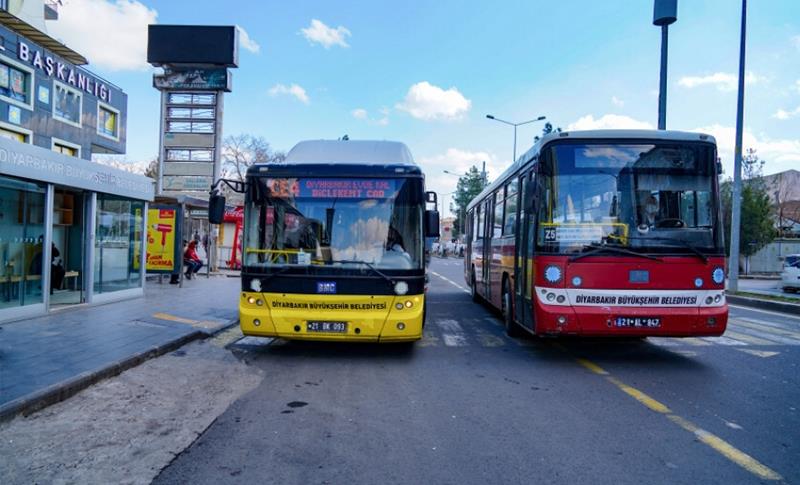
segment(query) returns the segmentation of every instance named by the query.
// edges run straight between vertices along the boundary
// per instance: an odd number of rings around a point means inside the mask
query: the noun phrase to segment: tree
[[[554,132],[559,133],[563,132],[562,131],[562,127],[558,127],[554,128],[552,124],[550,122],[546,122],[542,130],[542,136],[544,136]],[[542,138],[539,136],[535,136],[534,139],[534,143],[539,141]]]
[[[244,182],[247,169],[255,163],[278,163],[286,159],[286,153],[279,151],[273,151],[270,145],[263,137],[249,134],[228,135],[224,140],[222,150],[222,170],[224,178],[233,178]]]
[[[741,196],[741,210],[740,241],[739,250],[741,255],[750,256],[772,241],[775,236],[775,230],[773,226],[772,207],[768,193],[762,177],[762,172],[765,162],[758,157],[754,149],[748,149],[742,161],[743,178]],[[732,213],[732,180],[729,179],[722,184],[721,192],[723,215],[726,229],[731,227]],[[725,242],[727,253],[730,254],[730,230],[725,232]]]
[[[466,206],[486,187],[487,183],[484,179],[479,169],[473,165],[464,175],[459,178],[457,185],[456,192],[450,205],[450,210],[456,214],[456,220],[454,224],[454,236],[459,236],[463,233],[463,229],[462,225],[466,222]]]

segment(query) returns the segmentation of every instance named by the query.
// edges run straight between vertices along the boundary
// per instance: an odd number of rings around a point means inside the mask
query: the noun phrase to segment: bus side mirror
[[[212,194],[209,199],[209,204],[208,213],[209,223],[214,224],[222,224],[223,222],[225,210],[225,204],[226,200],[224,196],[216,194]]]
[[[434,210],[426,210],[424,223],[425,237],[433,237],[435,238],[440,236],[439,226],[440,224],[438,211]]]

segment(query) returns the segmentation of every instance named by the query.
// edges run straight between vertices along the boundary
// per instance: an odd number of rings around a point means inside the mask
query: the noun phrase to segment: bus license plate
[[[324,333],[347,333],[347,322],[323,321],[307,321],[307,332]]]
[[[660,317],[616,317],[615,324],[616,327],[636,327],[655,328],[660,327],[661,321]]]

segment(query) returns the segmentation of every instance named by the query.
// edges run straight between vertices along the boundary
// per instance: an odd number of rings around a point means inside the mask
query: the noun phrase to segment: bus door
[[[532,248],[533,236],[535,229],[533,222],[535,215],[533,204],[534,185],[531,172],[521,175],[519,194],[521,201],[518,205],[519,211],[518,223],[515,239],[516,250],[515,255],[515,316],[519,324],[530,330],[534,330],[532,308],[532,277],[533,253]]]
[[[483,240],[481,260],[481,279],[483,292],[483,296],[488,300],[490,297],[490,272],[492,247],[491,230],[493,222],[493,208],[492,203],[493,197],[488,197],[482,204],[483,221],[484,223],[480,229],[483,235]]]

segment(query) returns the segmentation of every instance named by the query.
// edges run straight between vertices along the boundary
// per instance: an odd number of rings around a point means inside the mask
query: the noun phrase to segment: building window
[[[166,161],[213,161],[213,149],[168,149],[166,153]]]
[[[102,136],[115,140],[119,140],[119,111],[107,105],[98,102],[97,133]]]
[[[215,112],[214,108],[186,108],[170,107],[168,110],[168,117],[172,119],[215,119]]]
[[[106,194],[97,194],[97,208],[94,275],[94,293],[103,293],[141,287],[141,261],[144,202]]]
[[[58,120],[79,127],[81,126],[82,100],[82,94],[78,91],[70,88],[60,83],[54,82],[54,90],[53,117]]]
[[[12,104],[31,110],[33,109],[33,90],[34,80],[33,71],[26,67],[11,60],[0,57],[0,98]]]
[[[177,121],[169,121],[167,131],[171,133],[189,133],[214,134],[214,123],[212,122]]]
[[[42,286],[43,265],[45,262],[43,257],[45,190],[44,186],[12,178],[0,177],[0,294],[0,309],[43,303]]]
[[[216,105],[216,95],[212,93],[170,93],[168,99],[168,104],[193,105]]]
[[[52,138],[51,147],[53,151],[66,155],[76,157],[80,157],[81,151],[81,146],[77,144],[72,143],[62,140],[56,138]]]
[[[32,143],[32,131],[17,127],[0,122],[0,137],[6,138],[24,143]]]

